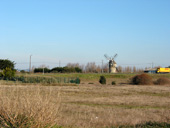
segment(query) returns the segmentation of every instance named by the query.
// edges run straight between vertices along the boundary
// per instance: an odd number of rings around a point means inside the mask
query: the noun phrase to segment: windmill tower
[[[117,65],[117,64],[114,60],[117,56],[117,54],[114,55],[114,57],[108,57],[108,55],[106,54],[104,55],[107,60],[109,60],[109,73],[116,73],[117,71],[117,67],[116,69]]]

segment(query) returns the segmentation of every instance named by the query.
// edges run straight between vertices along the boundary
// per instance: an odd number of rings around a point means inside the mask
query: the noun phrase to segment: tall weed
[[[40,88],[42,87],[33,87],[35,88],[29,87],[0,87],[0,127],[18,128],[47,127],[51,127],[57,124],[57,117],[58,111],[60,104],[59,92],[53,92],[49,89],[45,91]],[[53,102],[51,96],[55,94],[58,97]]]

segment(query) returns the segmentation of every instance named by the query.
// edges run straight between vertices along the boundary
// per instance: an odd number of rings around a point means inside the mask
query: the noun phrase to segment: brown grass
[[[92,128],[92,127],[96,128],[117,126],[124,125],[134,125],[151,121],[154,122],[170,122],[170,108],[169,110],[170,103],[170,86],[136,86],[132,85],[120,86],[103,86],[92,84],[94,85],[87,85],[83,84],[78,86],[51,86],[47,87],[45,86],[40,87],[32,86],[0,86],[0,102],[2,103],[1,108],[6,111],[11,118],[19,122],[14,115],[26,115],[26,117],[33,117],[32,125],[41,127],[51,123],[50,127],[51,125],[57,124],[64,127]],[[60,97],[58,96],[58,92],[60,92]],[[24,122],[28,122],[27,118]],[[60,105],[59,102],[59,98],[60,100]],[[33,122],[36,121],[36,123]]]
[[[10,86],[12,87],[6,86],[1,86],[0,89],[0,127],[22,128],[29,127],[40,127],[51,126],[57,124],[57,117],[59,105],[60,103],[58,95],[60,93],[56,92],[55,93],[55,102],[53,97],[52,99],[52,93],[54,93],[50,88],[46,89],[42,88],[43,87],[27,86]]]
[[[169,94],[170,89],[169,87],[151,86],[139,86],[141,87],[133,86],[106,86],[106,87],[91,85],[86,86],[74,87],[64,87],[61,89],[62,95],[62,106],[59,113],[60,119],[59,123],[65,126],[90,127],[107,127],[125,125],[135,125],[140,123],[144,123],[149,121],[164,122],[168,122],[170,119],[169,115],[170,113],[169,107],[170,103],[170,92]]]
[[[152,79],[152,77],[147,74],[139,74],[141,75],[137,75],[132,78],[132,84],[139,85],[152,85],[153,84]]]
[[[155,84],[160,85],[170,85],[170,80],[167,78],[162,77],[158,79],[157,80],[155,83]]]

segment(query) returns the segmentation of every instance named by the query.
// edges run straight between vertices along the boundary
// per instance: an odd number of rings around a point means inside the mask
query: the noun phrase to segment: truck
[[[156,73],[170,73],[170,68],[157,68]]]

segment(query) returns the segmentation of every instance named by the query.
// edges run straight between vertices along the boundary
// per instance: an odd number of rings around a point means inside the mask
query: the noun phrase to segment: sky
[[[63,66],[68,63],[76,63],[85,64],[88,62],[94,62],[98,65],[102,65],[102,60],[106,63],[108,62],[104,56],[105,53],[109,56],[114,56],[117,52],[118,56],[115,60],[118,66],[129,66],[150,67],[152,62],[156,66],[161,66],[163,67],[170,66],[170,0],[0,0],[0,59],[8,59],[14,61],[17,69],[25,69],[29,68],[30,54],[31,58],[32,66],[38,66],[44,64],[51,68],[59,66],[59,61],[62,67]]]

